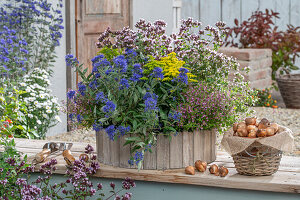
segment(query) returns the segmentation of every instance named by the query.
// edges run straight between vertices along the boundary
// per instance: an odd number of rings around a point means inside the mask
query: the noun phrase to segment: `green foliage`
[[[20,100],[19,97],[20,95],[24,94],[24,91],[19,91],[15,89],[13,92],[10,92],[10,96],[5,95],[7,94],[7,93],[6,89],[0,88],[0,123],[4,124],[3,123],[8,120],[13,121],[10,125],[6,127],[1,127],[4,128],[0,130],[0,135],[4,134],[9,136],[27,138],[33,138],[38,137],[37,132],[29,127],[28,125],[26,116],[28,115],[28,110],[26,106],[26,103]]]
[[[255,105],[255,106],[260,107],[268,107],[277,108],[278,106],[276,105],[277,101],[272,98],[271,91],[274,88],[270,87],[272,88],[261,89],[263,90],[256,89],[258,98],[258,100]]]
[[[122,54],[123,50],[121,49],[116,49],[105,46],[105,47],[102,48],[97,54],[97,55],[101,55],[101,54],[105,56],[108,61],[112,61],[113,58],[118,56]]]

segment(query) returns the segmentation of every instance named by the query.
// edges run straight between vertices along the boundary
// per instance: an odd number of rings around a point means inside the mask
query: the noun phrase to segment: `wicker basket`
[[[287,108],[295,108],[300,109],[300,74],[288,74],[286,75],[281,75],[276,77],[276,78],[281,95]]]
[[[239,174],[253,176],[264,176],[271,175],[275,173],[276,173],[279,167],[282,155],[282,152],[276,149],[256,143],[256,144],[252,145],[246,150],[242,152],[232,156],[233,158],[236,169]]]

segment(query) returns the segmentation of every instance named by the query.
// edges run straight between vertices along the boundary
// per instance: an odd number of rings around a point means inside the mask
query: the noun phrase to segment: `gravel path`
[[[300,156],[300,109],[293,109],[279,108],[277,109],[261,107],[254,107],[255,114],[259,119],[263,118],[267,118],[269,121],[274,122],[287,127],[291,129],[293,133],[295,140],[295,145],[294,152],[286,155]],[[92,144],[96,142],[95,133],[91,130],[78,130],[70,132],[64,133],[60,135],[47,137],[46,140],[60,140],[72,142],[83,142]],[[218,136],[218,144],[222,137],[223,136]],[[219,144],[218,146],[219,150],[220,148]]]

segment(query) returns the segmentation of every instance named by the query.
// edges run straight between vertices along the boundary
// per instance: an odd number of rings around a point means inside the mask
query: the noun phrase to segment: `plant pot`
[[[157,136],[157,144],[152,147],[152,153],[147,151],[144,156],[143,169],[156,169],[161,170],[170,169],[183,168],[189,165],[193,165],[196,160],[206,161],[208,164],[216,160],[216,131],[195,131],[193,132],[184,132],[178,133],[175,137],[174,135],[170,141],[168,137],[161,135]],[[136,168],[136,166],[131,166],[127,163],[130,156],[130,149],[129,145],[123,146],[125,142],[125,137],[122,137],[115,141],[111,141],[103,130],[99,132],[96,132],[97,152],[98,159],[101,163],[117,167],[128,168]]]
[[[287,108],[295,108],[300,109],[300,74],[292,74],[290,75],[283,75],[276,77],[276,81],[277,81],[280,92],[285,104]]]

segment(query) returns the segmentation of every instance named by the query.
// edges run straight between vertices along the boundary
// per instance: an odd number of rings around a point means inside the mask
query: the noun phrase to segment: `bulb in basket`
[[[268,119],[264,118],[263,119],[259,121],[256,117],[250,117],[252,118],[247,118],[242,122],[235,123],[233,126],[234,136],[245,137],[251,138],[264,137],[269,137],[274,135],[278,132],[279,128],[278,124],[274,123],[270,123],[270,121]]]

